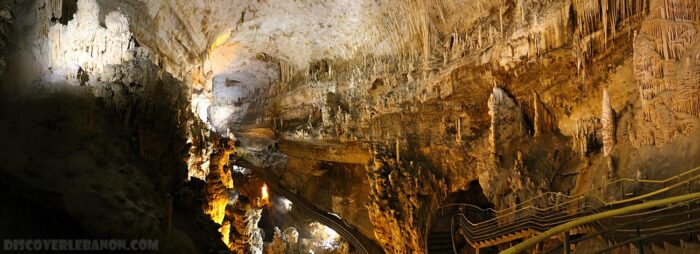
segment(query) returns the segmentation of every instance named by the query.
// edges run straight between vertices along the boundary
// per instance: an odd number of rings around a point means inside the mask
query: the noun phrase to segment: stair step
[[[429,249],[428,254],[453,254],[453,252],[451,248],[449,251],[442,250],[440,251],[434,251],[430,250]]]
[[[653,253],[658,254],[670,254],[664,248],[660,247],[656,244],[651,244],[651,248]]]
[[[452,246],[444,246],[446,247],[436,248],[428,248],[429,252],[440,251],[452,251]]]
[[[636,245],[631,243],[629,245],[630,254],[639,254],[640,252]]]
[[[681,238],[680,243],[681,248],[688,249],[700,249],[700,243],[693,242],[689,242],[682,239]]]
[[[428,243],[432,245],[450,244],[452,243],[451,239],[441,239],[439,240],[429,241]]]

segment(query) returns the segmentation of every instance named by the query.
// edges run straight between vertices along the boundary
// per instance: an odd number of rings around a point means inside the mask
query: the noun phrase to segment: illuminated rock
[[[602,104],[601,127],[602,125],[601,132],[603,147],[603,152],[605,156],[609,155],[612,148],[615,143],[615,113],[611,106],[610,99],[606,88],[605,90],[604,88]]]
[[[101,27],[98,18],[100,9],[95,0],[78,0],[78,10],[73,20],[69,21],[67,25],[55,24],[49,29],[48,44],[50,55],[48,64],[55,73],[63,73],[68,77],[75,77],[80,69],[91,75],[101,74],[108,65],[117,65],[134,58],[134,44],[132,40],[127,17],[118,12],[110,12],[105,18],[106,28]]]

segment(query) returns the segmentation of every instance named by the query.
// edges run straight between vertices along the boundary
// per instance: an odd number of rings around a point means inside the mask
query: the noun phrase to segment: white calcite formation
[[[246,247],[247,251],[246,253],[257,254],[263,254],[263,236],[264,232],[262,229],[258,228],[258,224],[262,216],[262,209],[251,209],[245,214],[245,218],[247,237],[249,239]]]
[[[604,89],[603,95],[602,106],[601,126],[602,126],[601,132],[603,147],[603,152],[605,156],[609,155],[615,142],[615,114],[614,110],[611,105],[610,100],[607,89]]]
[[[76,77],[79,70],[92,74],[104,72],[108,65],[116,65],[132,59],[134,55],[133,51],[135,47],[131,35],[127,17],[117,12],[112,12],[106,15],[105,22],[106,29],[100,26],[99,16],[100,10],[95,0],[78,0],[78,10],[73,19],[67,25],[55,24],[49,29],[48,40],[50,54],[49,63],[50,68],[56,73],[63,73],[68,77]]]
[[[636,116],[636,129],[630,134],[630,139],[633,144],[638,146],[648,144],[662,145],[667,143],[678,134],[688,135],[691,131],[693,125],[685,121],[688,117],[684,114],[697,116],[700,99],[700,88],[697,71],[700,60],[697,55],[686,55],[687,51],[698,41],[697,34],[700,29],[700,17],[697,0],[651,0],[649,16],[642,24],[641,30],[635,34],[634,43],[634,69],[640,95],[643,112]]]
[[[48,18],[54,18],[58,19],[62,17],[63,1],[64,0],[48,0],[47,3],[48,7],[49,5],[50,13],[50,17]]]

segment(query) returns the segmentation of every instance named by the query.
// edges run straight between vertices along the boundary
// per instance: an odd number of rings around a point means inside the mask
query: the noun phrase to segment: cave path
[[[280,185],[278,181],[279,177],[275,175],[272,169],[257,166],[245,161],[241,160],[234,163],[239,166],[251,169],[254,175],[262,178],[266,183],[270,191],[289,200],[304,214],[324,225],[334,230],[353,246],[359,253],[368,254],[377,254],[384,253],[383,249],[373,241],[360,233],[337,216],[322,210],[304,198],[289,190]]]

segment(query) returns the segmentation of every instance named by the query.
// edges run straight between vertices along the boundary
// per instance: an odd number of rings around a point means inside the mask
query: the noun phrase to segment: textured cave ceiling
[[[385,52],[386,48],[378,33],[379,16],[381,4],[370,1],[286,1],[228,1],[224,0],[208,1],[144,1],[128,0],[126,1],[100,1],[100,5],[107,10],[117,9],[128,12],[132,20],[131,25],[137,38],[144,44],[157,50],[162,56],[179,65],[183,63],[194,63],[205,58],[211,46],[226,44],[235,44],[238,52],[248,58],[260,53],[264,53],[291,63],[298,67],[306,67],[310,61],[326,58],[347,58],[355,56],[360,52]]]
[[[459,34],[477,33],[494,37],[493,32],[510,33],[515,38],[544,29],[543,26],[558,22],[563,8],[569,6],[560,1],[533,2],[534,8],[518,8],[508,1],[374,1],[370,0],[354,1],[339,0],[335,1],[231,1],[223,0],[207,1],[197,0],[193,1],[131,0],[119,1],[99,0],[102,17],[115,9],[129,17],[131,30],[139,43],[155,52],[156,60],[177,77],[196,80],[195,85],[212,81],[203,88],[210,98],[208,114],[201,113],[203,119],[207,119],[219,129],[241,127],[230,123],[249,124],[245,117],[251,107],[261,106],[235,103],[248,97],[258,89],[267,90],[280,79],[280,65],[294,72],[304,70],[321,60],[343,61],[384,56],[409,62],[422,58],[426,61],[436,61],[440,56],[422,53],[433,50],[428,45],[443,47],[442,42],[452,40],[454,44]],[[509,8],[517,12],[527,12],[528,17],[521,20],[504,20],[503,15]],[[272,59],[283,64],[272,64],[261,59]],[[494,25],[500,25],[499,31],[494,31]],[[504,28],[504,22],[512,23]]]
[[[387,4],[375,1],[295,1],[291,0],[275,1],[229,1],[225,0],[209,1],[165,1],[155,0],[138,1],[134,0],[116,1],[99,1],[102,15],[116,9],[130,17],[130,27],[136,39],[143,45],[153,50],[168,70],[177,76],[183,77],[194,70],[204,68],[213,72],[211,88],[213,95],[210,120],[220,128],[226,127],[224,121],[235,121],[245,115],[248,106],[229,106],[258,89],[267,89],[279,79],[279,67],[259,60],[263,56],[286,62],[294,69],[305,69],[311,62],[322,59],[347,59],[368,54],[384,54],[390,52],[389,39],[380,34],[383,10]]]

